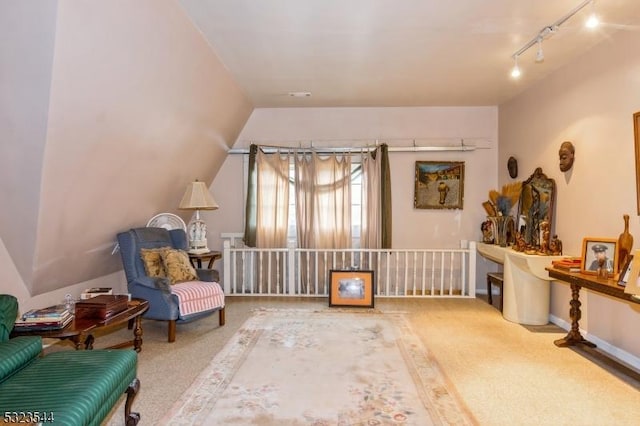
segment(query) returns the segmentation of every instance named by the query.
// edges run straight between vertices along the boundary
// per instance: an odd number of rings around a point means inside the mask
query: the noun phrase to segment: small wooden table
[[[133,329],[134,338],[132,340],[120,343],[109,347],[110,349],[115,348],[120,348],[133,345],[136,352],[140,352],[142,347],[142,314],[148,310],[149,306],[148,301],[141,299],[134,299],[129,301],[127,309],[105,320],[89,318],[78,319],[74,318],[70,324],[63,328],[58,330],[36,331],[38,330],[28,331],[12,331],[12,336],[38,335],[44,338],[51,338],[63,340],[71,340],[75,345],[76,349],[82,349],[89,350],[93,349],[93,343],[95,339],[93,334],[98,331],[108,330],[124,323],[127,322],[129,329]]]
[[[188,253],[191,262],[193,266],[198,268],[202,268],[202,260],[209,260],[207,268],[212,269],[214,262],[222,257],[222,253],[219,251],[209,251],[209,252],[197,254],[192,253]]]
[[[546,268],[550,277],[570,284],[572,299],[570,302],[570,308],[571,328],[567,336],[554,342],[557,346],[562,347],[573,346],[577,344],[582,344],[591,347],[597,346],[584,338],[581,334],[579,328],[579,321],[581,317],[579,294],[581,288],[583,287],[593,291],[611,296],[615,298],[638,303],[636,299],[632,298],[632,295],[624,292],[624,287],[618,285],[616,281],[612,279],[599,279],[594,275],[573,272],[569,272],[553,268]]]

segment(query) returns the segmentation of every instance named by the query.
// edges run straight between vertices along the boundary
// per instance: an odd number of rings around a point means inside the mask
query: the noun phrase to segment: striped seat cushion
[[[225,306],[224,297],[224,293],[220,285],[215,282],[189,281],[172,285],[171,290],[178,298],[179,304],[180,316],[182,317],[223,307]]]
[[[93,425],[98,426],[124,394],[126,389],[136,376],[137,362],[137,352],[130,350],[94,350],[90,351],[66,351],[54,352],[36,360],[27,367],[0,384],[0,412],[33,412],[46,413],[47,417],[53,415],[53,424],[68,425]]]

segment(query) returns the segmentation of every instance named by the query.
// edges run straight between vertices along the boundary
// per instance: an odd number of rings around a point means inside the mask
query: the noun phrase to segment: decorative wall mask
[[[516,178],[518,174],[518,167],[517,160],[512,156],[508,159],[507,166],[510,178]]]
[[[561,172],[568,172],[572,167],[574,160],[575,149],[573,145],[570,141],[566,141],[561,144],[559,151],[559,158],[560,162],[559,164]]]

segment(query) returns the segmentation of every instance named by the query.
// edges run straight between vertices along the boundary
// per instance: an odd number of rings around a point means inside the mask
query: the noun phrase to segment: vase
[[[493,225],[495,244],[505,247],[512,242],[514,233],[515,225],[514,220],[512,216],[491,216],[487,218],[492,222]]]
[[[624,225],[624,231],[620,235],[618,239],[618,271],[622,271],[622,268],[625,266],[632,249],[633,245],[633,238],[629,231],[629,215],[623,215]]]

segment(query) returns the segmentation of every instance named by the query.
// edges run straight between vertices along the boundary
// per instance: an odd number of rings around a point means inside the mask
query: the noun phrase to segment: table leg
[[[570,302],[570,317],[572,322],[570,331],[564,338],[554,341],[554,344],[559,347],[566,347],[578,344],[583,344],[590,347],[596,347],[596,345],[586,340],[581,334],[579,328],[579,321],[581,318],[581,311],[580,309],[581,303],[579,299],[580,286],[574,283],[570,283],[570,286],[572,294],[572,299]]]
[[[143,333],[142,324],[142,319],[141,315],[139,315],[135,318],[134,337],[134,348],[136,352],[140,352],[142,347],[142,341],[143,341],[142,337]]]
[[[89,334],[84,341],[85,346],[85,350],[92,350],[93,348],[93,344],[95,339],[93,335]]]

